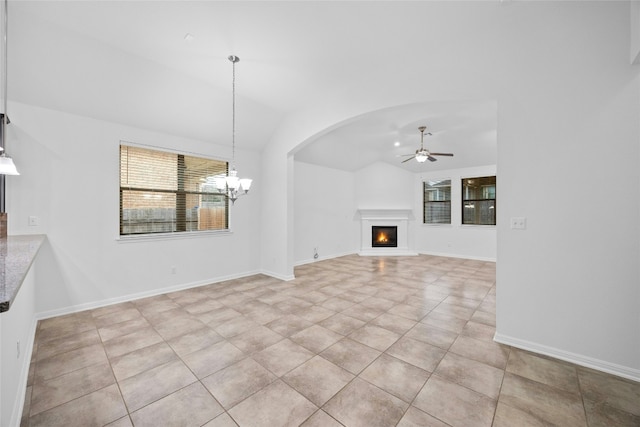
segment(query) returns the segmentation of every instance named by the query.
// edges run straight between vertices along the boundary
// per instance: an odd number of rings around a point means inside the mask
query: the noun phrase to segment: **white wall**
[[[640,380],[640,286],[640,222],[639,186],[640,92],[639,68],[629,65],[629,4],[581,3],[578,7],[558,10],[563,25],[544,25],[545,39],[533,36],[540,25],[533,20],[513,19],[510,31],[524,35],[508,40],[504,53],[513,55],[498,105],[498,163],[501,200],[506,201],[498,211],[497,340]],[[509,217],[527,217],[527,230],[509,229]]]
[[[259,271],[259,223],[255,220],[260,204],[261,183],[257,180],[249,195],[239,199],[231,209],[231,233],[190,237],[173,237],[163,240],[119,241],[119,145],[121,140],[227,159],[231,150],[211,144],[142,130],[12,102],[10,109],[12,122],[8,129],[7,150],[13,157],[22,175],[7,180],[7,207],[9,214],[9,234],[47,233],[48,242],[41,252],[36,310],[42,317],[154,293],[173,288],[202,284]],[[259,178],[260,170],[257,153],[237,150],[237,166],[241,175]],[[30,215],[39,217],[41,226],[27,226]],[[176,266],[177,274],[171,274],[171,266]]]
[[[377,162],[355,172],[356,193],[355,198],[357,209],[411,209],[414,203],[413,180],[413,174],[402,169],[383,162]]]
[[[357,222],[354,218],[356,209],[355,204],[355,180],[352,173],[296,161],[294,165],[294,185],[295,261],[296,265],[313,261],[314,247],[318,249],[318,259],[326,259],[356,252],[358,243],[357,236]]]
[[[413,174],[400,168],[384,162],[376,162],[355,172],[356,192],[356,209],[412,209],[415,203],[414,185]],[[414,232],[420,217],[409,218],[408,225],[408,249],[413,250],[415,246],[414,237]],[[361,237],[360,221],[357,225],[358,250],[360,250]]]
[[[496,255],[496,226],[461,226],[460,201],[460,178],[467,177],[496,175],[496,165],[418,174],[412,174],[400,168],[380,162],[352,173],[296,161],[294,165],[294,213],[295,265],[313,261],[314,248],[318,248],[319,260],[358,252],[360,248],[360,222],[356,215],[357,209],[412,209],[414,217],[409,223],[410,233],[409,248],[420,253],[495,261]],[[434,178],[450,178],[452,182],[452,225],[422,225],[422,180]]]
[[[414,249],[420,253],[435,255],[459,257],[492,261],[496,261],[496,226],[488,226],[462,225],[461,202],[461,179],[472,177],[491,176],[496,175],[496,165],[468,168],[421,173],[414,176],[415,197],[414,212],[416,220]],[[437,179],[451,179],[451,224],[423,224],[423,181]],[[499,182],[497,188],[497,210],[502,204]]]
[[[640,300],[640,230],[639,226],[640,162],[640,89],[639,70],[629,65],[630,5],[624,2],[512,2],[505,7],[487,3],[474,5],[473,20],[441,29],[436,39],[446,42],[429,50],[428,64],[448,63],[446,69],[432,66],[393,84],[393,91],[370,90],[389,86],[389,77],[373,73],[360,81],[351,81],[347,96],[314,100],[313,105],[288,116],[265,149],[264,173],[276,182],[287,182],[287,154],[312,136],[349,118],[393,105],[441,99],[496,99],[498,104],[498,158],[501,202],[497,220],[497,336],[498,340],[640,380],[640,315],[637,308]],[[291,235],[274,236],[272,230],[287,219],[289,204],[286,196],[275,188],[266,190],[264,195],[277,201],[262,219],[262,233],[275,239],[262,246],[263,263],[283,275],[291,275],[293,263],[287,256]],[[527,217],[527,230],[510,230],[508,222],[513,215]],[[588,209],[595,194],[608,196],[600,208]],[[466,16],[461,5],[451,5],[443,12]],[[386,18],[397,18],[390,6]],[[425,28],[425,41],[431,36]],[[427,13],[431,4],[423,3]]]

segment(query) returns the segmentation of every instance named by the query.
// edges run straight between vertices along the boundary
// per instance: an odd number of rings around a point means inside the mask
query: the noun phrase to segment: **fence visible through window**
[[[210,230],[228,230],[229,216],[228,202],[225,196],[218,193],[213,182],[215,177],[227,173],[228,166],[227,162],[218,160],[133,146],[120,145],[120,235],[187,232]]]

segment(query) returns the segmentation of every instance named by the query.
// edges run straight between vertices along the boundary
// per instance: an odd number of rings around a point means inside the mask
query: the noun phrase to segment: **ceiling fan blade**
[[[404,163],[413,159],[415,157],[410,157],[406,159],[401,162],[402,163]]]
[[[430,155],[435,156],[448,156],[452,157],[455,155],[452,153],[435,153],[431,152]]]
[[[435,157],[429,156],[428,155],[427,159],[432,162],[434,162],[438,160]]]
[[[415,153],[411,153],[413,154],[399,154],[395,156],[397,157],[413,156],[415,156]]]

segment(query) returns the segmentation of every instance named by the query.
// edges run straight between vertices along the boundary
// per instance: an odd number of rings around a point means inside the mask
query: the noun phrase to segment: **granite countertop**
[[[18,235],[0,239],[0,312],[8,311],[16,296],[33,261],[46,237],[45,235]]]

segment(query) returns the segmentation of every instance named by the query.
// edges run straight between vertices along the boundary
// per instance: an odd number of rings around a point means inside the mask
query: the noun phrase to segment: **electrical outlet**
[[[511,217],[511,229],[526,229],[526,217]]]
[[[171,269],[171,274],[175,274],[173,275],[177,274],[177,270],[176,266],[172,266]]]
[[[28,225],[31,226],[38,226],[40,225],[40,221],[39,217],[35,216],[29,216],[28,219]]]

